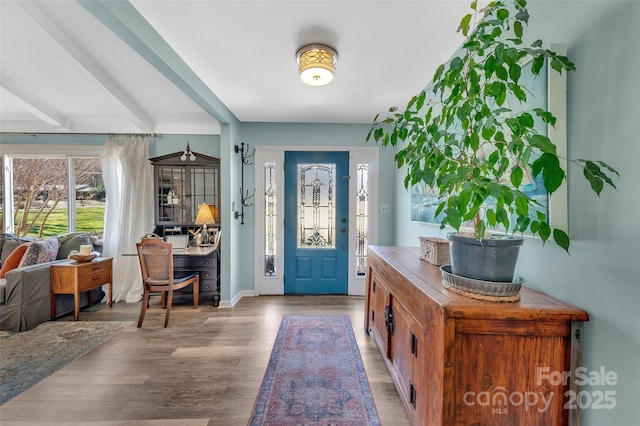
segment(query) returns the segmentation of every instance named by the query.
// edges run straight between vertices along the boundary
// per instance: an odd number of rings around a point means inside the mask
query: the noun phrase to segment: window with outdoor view
[[[105,204],[105,195],[99,158],[79,157],[48,157],[4,156],[3,184],[8,189],[7,193],[12,195],[11,199],[3,199],[3,211],[13,216],[4,222],[6,231],[22,236],[46,237],[68,232],[85,232],[101,237],[103,231]]]

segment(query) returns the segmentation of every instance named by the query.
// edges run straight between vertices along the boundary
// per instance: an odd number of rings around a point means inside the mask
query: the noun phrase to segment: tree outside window
[[[12,222],[13,232],[19,236],[32,236],[41,238],[73,231],[87,232],[100,237],[103,231],[105,200],[104,185],[102,179],[100,160],[96,158],[69,157],[65,158],[33,158],[16,156],[9,159],[10,174],[5,174],[12,176],[11,189],[13,196]],[[5,186],[10,183],[3,181]]]

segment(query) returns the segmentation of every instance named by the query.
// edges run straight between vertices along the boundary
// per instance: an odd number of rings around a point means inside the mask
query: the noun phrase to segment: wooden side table
[[[99,257],[89,262],[80,263],[71,260],[67,262],[55,264],[51,266],[51,276],[50,280],[51,296],[50,302],[51,306],[51,320],[56,320],[56,294],[73,294],[74,298],[74,321],[79,320],[79,307],[80,303],[79,299],[80,293],[91,290],[105,284],[109,284],[109,307],[112,307],[112,294],[113,290],[112,275],[112,258],[108,257]],[[92,304],[92,294],[89,292],[89,303]]]

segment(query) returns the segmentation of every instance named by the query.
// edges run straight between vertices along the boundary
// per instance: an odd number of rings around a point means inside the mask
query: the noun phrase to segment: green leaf
[[[499,20],[503,21],[506,20],[509,16],[509,11],[506,9],[500,9],[496,12],[496,16]]]
[[[463,60],[461,58],[456,56],[452,59],[451,60],[449,66],[450,71],[453,73],[459,72],[463,68],[464,64]]]
[[[533,118],[530,113],[524,112],[518,116],[519,125],[525,128],[533,128],[535,123]]]
[[[469,135],[469,145],[472,150],[474,152],[478,150],[480,140],[479,139],[479,135],[476,133],[471,133],[473,134]]]
[[[430,186],[433,184],[435,176],[435,172],[430,168],[428,167],[424,167],[422,173],[422,179],[426,184]]]
[[[556,146],[552,143],[548,137],[538,134],[534,134],[527,137],[527,139],[531,144],[534,147],[538,149],[544,153],[556,154]]]
[[[610,177],[603,173],[599,166],[594,163],[595,162],[590,161],[586,161],[585,164],[585,169],[586,169],[594,176],[605,182],[611,186],[615,188],[615,186],[613,182]]]
[[[597,161],[597,163],[608,170],[610,171],[608,172],[615,173],[619,178],[619,173],[613,168],[606,163],[602,161]]]
[[[529,208],[529,203],[527,198],[523,197],[517,197],[515,201],[516,207],[516,213],[519,215],[525,216],[528,214]]]
[[[522,38],[523,33],[523,29],[522,24],[520,21],[515,21],[513,27],[515,35],[519,38]]]
[[[455,229],[457,230],[460,228],[462,221],[462,217],[458,209],[453,208],[449,208],[446,213],[447,213],[446,221]]]
[[[466,36],[468,35],[469,27],[470,22],[472,18],[472,14],[466,14],[462,19],[460,23],[457,31],[459,32],[462,31],[463,35]]]
[[[476,223],[475,230],[476,236],[479,240],[480,239],[484,238],[486,230],[486,226],[484,220],[481,220]]]
[[[560,166],[559,161],[555,154],[545,153],[535,160],[532,166],[532,172],[535,178],[542,170],[542,175],[545,187],[548,193],[553,193],[559,188],[563,181],[565,176],[564,170]]]
[[[551,113],[543,109],[539,108],[535,108],[534,111],[538,117],[539,117],[547,124],[551,124],[549,125],[555,126],[556,121],[556,117]]]
[[[547,241],[551,234],[551,229],[549,225],[545,222],[539,222],[539,228],[538,233],[541,238],[543,242],[543,243]]]
[[[491,140],[490,139],[495,132],[495,127],[483,127],[481,131],[481,132],[483,139],[487,140]]]
[[[501,106],[502,105],[503,105],[506,99],[506,94],[507,96],[506,90],[504,90],[500,92],[496,98],[496,103]]]
[[[526,232],[527,228],[528,228],[531,221],[531,219],[527,216],[518,216],[516,222],[516,229],[520,232]]]
[[[497,77],[502,80],[506,81],[508,78],[508,73],[506,69],[501,65],[500,65],[496,67],[495,72]]]
[[[551,61],[551,67],[556,71],[561,74],[563,69],[565,68],[565,64],[560,60],[556,57],[554,57]]]
[[[510,83],[509,86],[514,95],[519,101],[524,102],[527,100],[527,92],[519,85],[514,83]]]
[[[485,77],[489,77],[495,72],[496,68],[496,63],[497,63],[496,59],[494,55],[489,55],[485,60],[483,66],[483,68],[485,72]]]
[[[538,56],[532,61],[532,65],[531,70],[534,75],[539,75],[541,71],[545,61],[545,57],[543,56]]]
[[[522,181],[523,176],[523,172],[521,168],[517,166],[512,170],[510,178],[512,184],[515,188],[519,188]]]
[[[509,230],[509,216],[507,212],[504,208],[500,208],[502,209],[496,209],[496,213],[497,215],[496,217],[498,222],[503,225],[506,230]]]
[[[502,186],[496,183],[489,183],[488,186],[488,190],[491,196],[492,196],[497,199],[501,198],[502,192]]]
[[[532,221],[530,227],[531,230],[534,235],[539,232],[540,222],[536,221]]]
[[[522,21],[526,23],[528,23],[529,15],[527,11],[525,10],[521,10],[523,11],[519,11],[516,15],[516,19],[519,21]]]
[[[569,237],[565,232],[560,229],[556,228],[554,228],[553,233],[553,237],[556,244],[562,248],[568,253],[569,253],[569,249],[570,241]]]
[[[418,98],[416,105],[416,111],[420,111],[422,108],[424,104],[426,96],[426,92],[422,91]]]
[[[496,226],[497,222],[496,215],[495,211],[492,209],[487,209],[485,213],[485,215],[489,224],[492,228]]]
[[[586,168],[584,168],[583,171],[584,175],[589,182],[593,191],[598,195],[599,195],[602,190],[604,185],[603,180],[594,175]]]
[[[516,63],[510,65],[509,70],[509,75],[512,81],[513,81],[517,83],[521,75],[521,66]]]

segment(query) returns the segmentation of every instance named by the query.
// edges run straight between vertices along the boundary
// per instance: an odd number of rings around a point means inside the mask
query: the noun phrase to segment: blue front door
[[[301,152],[285,152],[285,203],[284,288],[285,294],[348,294],[348,222],[349,152],[323,152],[303,151]]]

